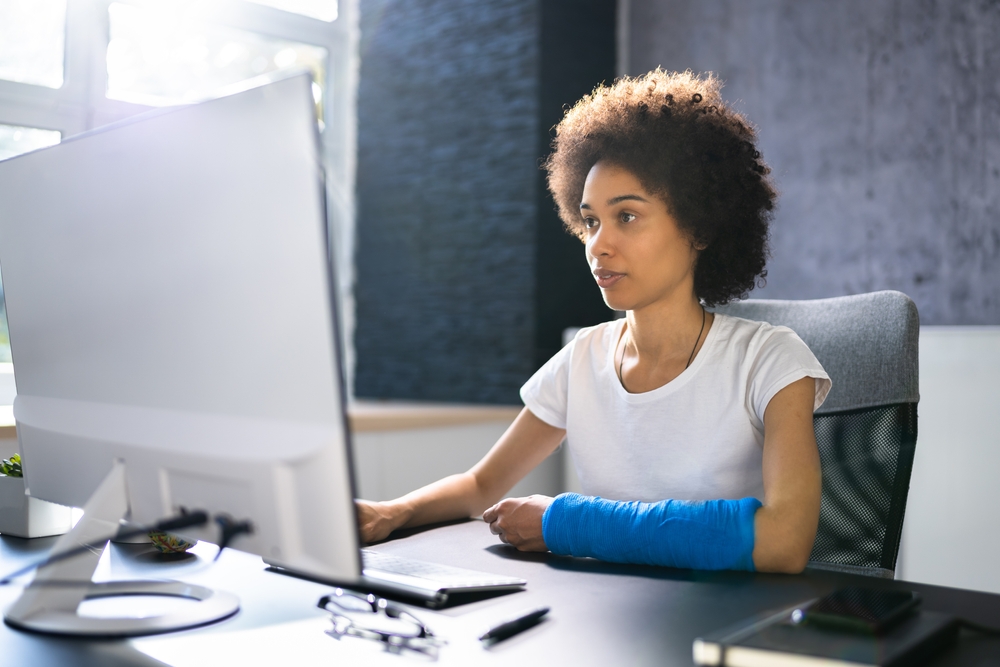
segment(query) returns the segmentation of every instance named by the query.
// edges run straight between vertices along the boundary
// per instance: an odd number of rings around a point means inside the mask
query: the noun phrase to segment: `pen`
[[[498,642],[517,634],[531,627],[550,611],[550,607],[540,607],[503,622],[492,627],[479,637],[480,641],[487,641]]]

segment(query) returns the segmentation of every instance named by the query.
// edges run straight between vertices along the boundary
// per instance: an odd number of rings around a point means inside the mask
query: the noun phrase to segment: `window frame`
[[[353,269],[354,223],[355,216],[356,112],[359,28],[357,0],[339,0],[338,18],[329,22],[241,0],[196,0],[205,21],[286,40],[321,46],[328,51],[326,74],[322,142],[327,194],[327,226],[335,264],[344,365],[348,387],[353,387],[353,332],[354,328]],[[67,0],[63,85],[57,89],[0,79],[0,123],[60,131],[63,139],[154,108],[107,98],[106,54],[109,37],[109,6],[114,2],[150,9],[167,0]]]

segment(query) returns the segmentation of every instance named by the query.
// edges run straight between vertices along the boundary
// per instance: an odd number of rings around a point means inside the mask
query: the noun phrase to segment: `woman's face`
[[[616,310],[639,310],[658,301],[694,299],[694,268],[699,250],[682,230],[662,199],[645,191],[638,178],[628,171],[611,164],[599,162],[591,168],[586,180],[580,209],[586,228],[586,253],[589,264],[608,306]]]

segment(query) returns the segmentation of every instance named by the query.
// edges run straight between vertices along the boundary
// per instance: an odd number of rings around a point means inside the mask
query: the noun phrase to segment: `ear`
[[[703,242],[693,241],[691,246],[696,250],[700,252],[705,250],[708,246],[708,244]]]

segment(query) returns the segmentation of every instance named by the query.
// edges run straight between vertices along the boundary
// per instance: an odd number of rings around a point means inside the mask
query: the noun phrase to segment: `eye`
[[[621,212],[620,218],[623,223],[628,223],[637,218],[634,214],[627,212]]]
[[[592,229],[596,227],[598,223],[597,220],[591,217],[586,217],[583,221],[586,229]]]

